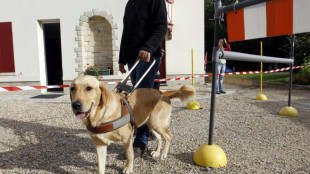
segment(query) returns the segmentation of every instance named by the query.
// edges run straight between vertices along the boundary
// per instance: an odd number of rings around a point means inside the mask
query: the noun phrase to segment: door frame
[[[54,23],[59,23],[60,25],[60,19],[51,19],[47,20],[38,20],[37,24],[38,42],[39,58],[40,76],[40,85],[43,86],[47,86],[48,82],[47,75],[47,71],[46,56],[44,36],[44,33],[43,24]],[[41,89],[41,93],[46,93],[47,91],[47,89]]]

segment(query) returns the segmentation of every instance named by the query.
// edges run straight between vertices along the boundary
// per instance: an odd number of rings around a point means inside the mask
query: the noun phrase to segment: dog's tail
[[[189,98],[195,96],[196,93],[195,88],[191,85],[185,85],[180,88],[181,89],[168,91],[162,92],[163,97],[164,96],[168,96],[170,99],[175,98],[180,98],[178,99],[184,100]]]

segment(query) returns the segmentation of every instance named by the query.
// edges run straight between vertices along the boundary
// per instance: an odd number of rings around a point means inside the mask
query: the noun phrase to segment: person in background
[[[207,72],[207,65],[208,61],[207,56],[207,51],[205,55],[204,68],[205,72]]]
[[[155,89],[159,90],[160,88],[160,82],[154,82],[153,89]],[[158,70],[156,74],[155,79],[160,79],[160,71]],[[162,49],[162,56],[160,57],[163,57],[165,53],[164,49]]]
[[[155,64],[137,87],[138,88],[153,88],[155,77],[161,61],[162,51],[161,45],[167,32],[167,14],[165,0],[128,0],[123,19],[123,31],[121,40],[119,60],[119,69],[121,73],[126,73],[125,66],[127,63],[129,71],[132,67],[137,59],[141,60],[130,75],[133,86],[135,86],[137,81],[141,78],[151,64],[151,58],[157,61]],[[134,148],[134,156],[137,157],[141,156],[147,150],[149,130],[146,124],[140,127],[139,127],[133,144]]]
[[[222,74],[218,76],[216,83],[216,94],[226,93],[223,89],[223,77],[225,72],[226,66],[226,59],[220,59],[218,65],[218,74]],[[219,49],[219,50],[226,51],[230,51],[231,49],[230,45],[229,44],[226,39],[227,38],[222,38],[224,39],[219,39],[218,45]],[[225,43],[225,48],[224,46]]]

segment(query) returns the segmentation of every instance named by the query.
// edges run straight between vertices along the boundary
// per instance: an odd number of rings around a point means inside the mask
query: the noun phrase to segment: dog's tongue
[[[77,115],[76,113],[76,118],[81,119],[85,117],[86,115],[86,113],[78,113]]]

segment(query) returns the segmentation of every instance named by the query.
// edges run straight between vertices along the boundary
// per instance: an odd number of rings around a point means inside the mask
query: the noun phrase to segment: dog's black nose
[[[76,110],[78,110],[82,107],[82,103],[80,101],[76,101],[72,103],[72,108]]]

